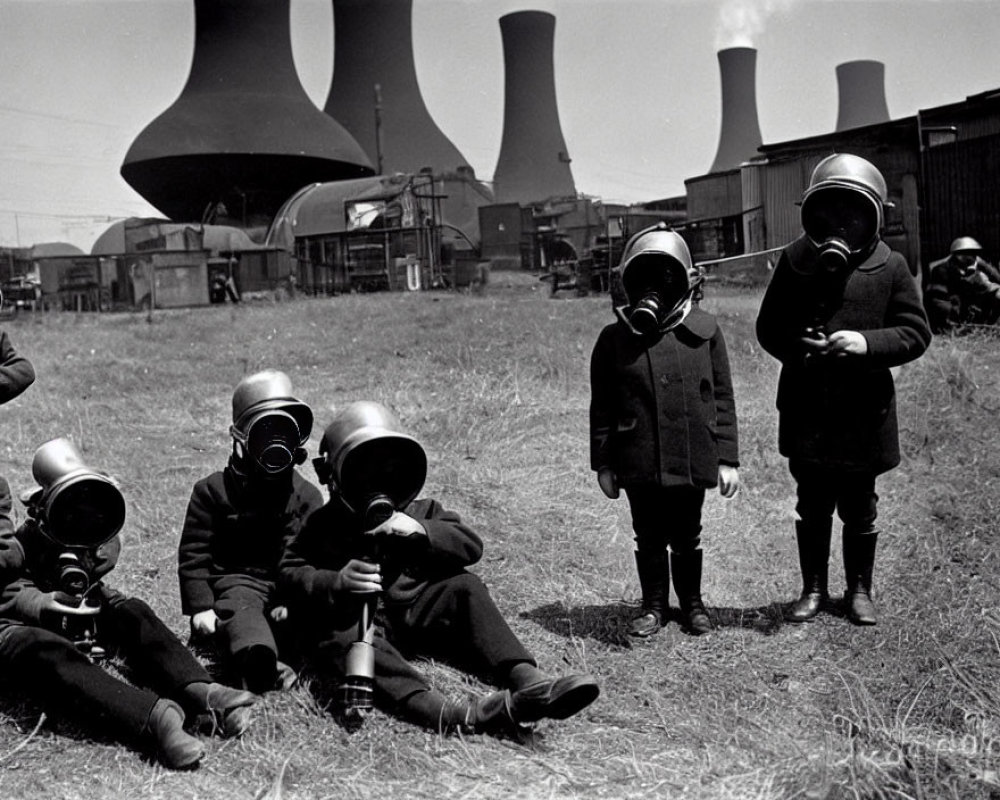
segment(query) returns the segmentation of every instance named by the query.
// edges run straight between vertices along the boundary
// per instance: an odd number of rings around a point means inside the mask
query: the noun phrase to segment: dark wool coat
[[[34,625],[40,624],[47,593],[58,590],[58,556],[66,549],[42,533],[36,520],[29,519],[19,527],[15,534],[0,537],[4,541],[0,549],[0,574],[5,577],[0,598],[0,617]],[[100,580],[115,568],[121,552],[121,538],[117,535],[97,548],[73,549],[95,585],[100,583],[103,594],[114,591],[104,587]]]
[[[848,470],[865,470],[878,474],[896,466],[900,461],[894,383],[889,368],[917,359],[929,346],[931,334],[916,283],[903,256],[880,241],[867,259],[845,277],[830,278],[818,264],[816,248],[803,236],[784,249],[761,303],[756,323],[757,338],[764,349],[782,363],[777,394],[779,417],[779,450],[784,456]],[[841,330],[859,331],[867,341],[868,351],[864,356],[805,357],[807,349],[801,342],[806,327],[821,327],[828,334]]]
[[[0,332],[0,403],[6,403],[19,395],[35,381],[35,374],[32,364],[25,358],[16,353],[6,332]]]
[[[293,470],[288,481],[249,481],[229,466],[224,471],[214,473],[196,483],[189,502],[178,551],[178,571],[183,614],[191,615],[213,608],[216,590],[243,583],[265,591],[276,580],[285,538],[297,534],[308,515],[324,503],[320,491]]]
[[[620,485],[657,484],[665,486],[688,485],[705,488],[717,486],[719,464],[738,466],[738,437],[735,404],[724,335],[713,316],[695,306],[680,326],[669,332],[648,337],[635,335],[621,321],[607,326],[599,334],[591,359],[590,449],[592,470],[609,467],[616,473]]]
[[[329,630],[324,632],[320,623],[309,635],[321,639],[337,626],[330,613],[337,604],[339,589],[339,572],[350,559],[360,557],[366,550],[360,539],[363,533],[359,516],[348,509],[338,497],[334,497],[321,509],[312,514],[300,532],[288,541],[281,563],[279,586],[291,609],[301,609],[300,617],[317,621],[325,620]],[[398,558],[386,557],[381,559],[383,599],[387,607],[406,605],[419,595],[428,584],[458,574],[481,558],[483,550],[482,539],[455,514],[445,509],[434,499],[419,499],[407,506],[404,513],[421,523],[428,536],[401,540]]]

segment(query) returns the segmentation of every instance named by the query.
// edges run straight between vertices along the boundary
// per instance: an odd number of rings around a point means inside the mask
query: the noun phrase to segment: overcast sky
[[[1000,4],[995,0],[539,0],[529,3],[506,0],[413,0],[414,51],[418,78],[429,113],[484,180],[491,179],[499,153],[503,116],[503,51],[498,18],[511,11],[542,10],[556,15],[554,62],[559,113],[578,191],[610,201],[631,202],[683,194],[685,178],[707,173],[717,149],[721,111],[718,49],[738,45],[757,48],[757,109],[765,144],[832,132],[837,114],[836,65],[855,59],[873,59],[885,62],[887,106],[893,119],[1000,87]],[[193,51],[193,0],[0,0],[0,246],[65,240],[86,250],[113,218],[159,215],[118,175],[121,161],[138,132],[176,99],[185,84]],[[333,18],[331,0],[291,0],[292,49],[304,88],[317,105],[323,107],[333,74]]]

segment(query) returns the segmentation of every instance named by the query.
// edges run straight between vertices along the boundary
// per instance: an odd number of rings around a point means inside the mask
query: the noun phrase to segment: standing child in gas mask
[[[280,572],[292,613],[320,666],[340,679],[339,709],[349,723],[375,705],[433,730],[515,734],[521,724],[546,719],[564,719],[582,710],[597,698],[599,689],[591,675],[577,674],[556,678],[544,673],[504,619],[482,580],[465,569],[479,560],[484,549],[480,537],[454,513],[431,498],[415,499],[426,479],[427,459],[421,444],[400,430],[395,417],[379,403],[363,401],[344,406],[326,428],[315,465],[322,481],[330,488],[330,499],[288,543]],[[407,654],[443,658],[505,688],[470,701],[446,700],[408,661]]]
[[[792,622],[812,621],[826,600],[833,510],[843,522],[842,548],[846,582],[845,605],[849,620],[862,626],[877,623],[871,598],[872,576],[877,539],[875,478],[900,463],[894,385],[890,368],[918,358],[929,345],[931,335],[918,290],[904,257],[880,239],[887,194],[885,179],[873,164],[853,154],[834,154],[822,160],[816,167],[801,202],[802,235],[783,250],[760,307],[755,330],[761,346],[782,363],[777,395],[780,453],[788,458],[790,473],[797,483],[796,532],[803,587],[801,598],[790,607],[786,617]]]
[[[13,535],[0,535],[0,577],[5,588],[0,603],[0,669],[7,683],[43,706],[48,714],[152,746],[163,765],[177,769],[195,767],[204,755],[204,746],[184,729],[203,721],[225,736],[239,735],[248,726],[254,695],[212,681],[207,671],[145,602],[112,589],[102,580],[116,565],[121,547],[119,532],[125,521],[125,502],[114,480],[86,466],[71,443],[61,437],[41,445],[33,457],[32,472],[40,487],[22,497],[30,517]],[[99,666],[106,656],[120,656],[138,686],[120,680]]]
[[[287,609],[274,595],[284,538],[296,534],[308,514],[323,503],[319,490],[300,476],[295,467],[304,462],[313,420],[312,410],[293,396],[290,378],[277,370],[264,370],[241,379],[232,396],[232,426],[233,450],[226,468],[196,482],[189,503],[178,549],[180,589],[183,613],[191,616],[192,635],[214,638],[234,679],[257,694],[276,688],[290,688],[296,677],[292,668],[279,659],[279,645],[274,632],[287,617]]]
[[[668,620],[671,573],[686,630],[697,635],[713,629],[701,597],[703,554],[700,544],[701,515],[706,489],[718,486],[723,497],[733,497],[739,488],[737,420],[725,340],[716,318],[697,307],[702,279],[681,236],[661,225],[637,233],[626,245],[618,271],[625,301],[614,308],[619,320],[601,330],[591,358],[590,462],[605,496],[615,500],[624,489],[630,505],[636,545],[635,557],[642,594],[641,613],[630,622],[629,634],[643,638],[655,634]]]

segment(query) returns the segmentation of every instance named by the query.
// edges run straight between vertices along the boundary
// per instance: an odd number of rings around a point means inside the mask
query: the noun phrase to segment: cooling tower
[[[509,13],[500,18],[505,66],[504,122],[500,151],[494,177],[494,190],[497,202],[531,203],[554,197],[576,196],[567,148],[561,130],[556,100],[553,57],[555,16],[538,10]]]
[[[334,22],[334,68],[331,86],[324,110],[343,125],[363,147],[374,164],[378,161],[375,115],[375,85],[379,87],[380,98],[382,173],[417,172],[428,166],[436,174],[457,172],[460,168],[472,171],[471,167],[455,146],[436,125],[425,106],[416,77],[412,43],[412,0],[333,0]],[[461,76],[455,76],[455,86],[461,87]],[[446,46],[444,35],[437,45]]]
[[[857,60],[840,64],[836,68],[839,101],[836,132],[858,127],[890,121],[886,100],[884,83],[885,68],[882,62],[870,60]]]
[[[179,98],[139,134],[128,152],[120,171],[124,179],[158,210],[175,221],[202,220],[207,209],[223,202],[229,218],[252,222],[267,221],[289,196],[306,184],[367,176],[375,171],[366,154],[345,129],[311,102],[300,82],[293,61],[290,35],[289,0],[195,0],[195,49],[190,74]]]
[[[748,47],[734,47],[721,50],[717,53],[720,68],[722,108],[720,142],[710,173],[720,172],[736,168],[756,155],[762,141],[758,118],[755,87],[756,50]]]

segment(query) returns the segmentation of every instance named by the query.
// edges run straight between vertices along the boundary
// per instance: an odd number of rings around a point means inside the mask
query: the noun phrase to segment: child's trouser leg
[[[270,592],[263,587],[240,585],[228,587],[219,593],[214,608],[219,620],[217,631],[220,647],[236,680],[252,692],[262,693],[275,688],[278,677],[278,650],[273,631],[266,615]]]
[[[789,469],[796,482],[797,499],[796,512],[799,518],[795,524],[796,538],[803,588],[799,599],[790,606],[785,617],[792,622],[810,621],[818,614],[828,596],[828,570],[833,513],[837,503],[840,481],[837,473],[820,465],[793,459],[789,463]]]
[[[875,476],[867,473],[861,474],[852,473],[844,477],[837,507],[838,513],[843,523],[843,556],[846,586],[845,597],[845,610],[849,619],[857,625],[874,625],[877,621],[875,608],[871,598],[872,578],[878,534],[875,524],[877,513],[877,495],[875,491]]]
[[[703,552],[701,548],[701,513],[705,495],[704,489],[689,487],[677,487],[666,490],[667,501],[664,512],[674,519],[669,539],[671,551],[671,572],[685,628],[690,634],[699,635],[711,631],[713,626],[703,603],[701,590],[703,565]]]
[[[481,579],[472,573],[463,572],[429,584],[411,604],[389,614],[392,636],[406,650],[439,657],[453,662],[458,661],[464,666],[496,682],[504,682],[514,665],[522,663],[535,664],[535,660],[507,623]]]
[[[645,638],[657,633],[669,618],[670,564],[668,552],[668,539],[672,521],[664,510],[664,490],[657,486],[626,487],[625,492],[630,505],[636,550],[635,559],[642,597],[639,614],[631,620],[628,630],[629,635]]]
[[[43,628],[21,625],[10,625],[0,633],[0,663],[26,695],[41,704],[46,712],[56,717],[67,717],[89,726],[111,728],[117,735],[137,737],[141,734],[157,697],[153,692],[126,684],[93,663],[65,638]]]

